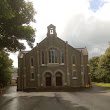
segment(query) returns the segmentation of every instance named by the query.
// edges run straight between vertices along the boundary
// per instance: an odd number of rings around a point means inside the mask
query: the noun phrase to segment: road
[[[0,110],[110,110],[110,88],[106,88],[102,87],[94,86],[91,88],[86,90],[71,92],[28,92],[30,93],[24,92],[16,92],[16,86],[12,86],[6,89],[8,90],[1,96],[0,97]]]

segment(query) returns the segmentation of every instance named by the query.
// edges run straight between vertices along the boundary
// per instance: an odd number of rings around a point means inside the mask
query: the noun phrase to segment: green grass
[[[110,87],[110,83],[106,83],[100,82],[102,83],[92,82],[92,84],[104,87]]]

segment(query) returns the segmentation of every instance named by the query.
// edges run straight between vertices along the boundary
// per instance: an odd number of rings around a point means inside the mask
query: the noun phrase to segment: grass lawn
[[[92,82],[92,84],[105,87],[110,87],[110,83],[106,83],[100,82],[102,83]]]

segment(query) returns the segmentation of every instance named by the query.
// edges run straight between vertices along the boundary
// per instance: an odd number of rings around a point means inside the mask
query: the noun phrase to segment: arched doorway
[[[47,72],[45,75],[46,86],[51,86],[51,73]]]
[[[56,75],[56,86],[62,86],[62,73],[61,72],[57,72]]]

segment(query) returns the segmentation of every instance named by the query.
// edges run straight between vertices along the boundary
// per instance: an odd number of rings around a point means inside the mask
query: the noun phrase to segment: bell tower
[[[47,28],[47,37],[57,37],[56,28],[54,25],[50,24]]]

